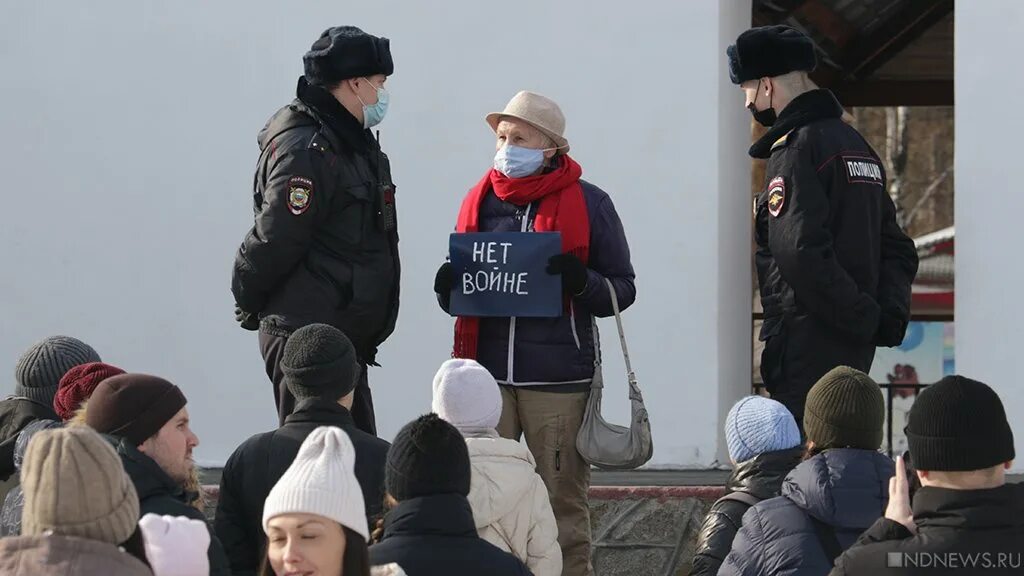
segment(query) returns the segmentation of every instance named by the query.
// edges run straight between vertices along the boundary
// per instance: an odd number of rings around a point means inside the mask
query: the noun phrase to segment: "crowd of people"
[[[712,505],[700,530],[691,576],[721,576],[926,574],[941,569],[965,569],[968,573],[1017,574],[1024,568],[1024,485],[1007,483],[1005,474],[1015,459],[1013,434],[999,396],[986,384],[961,376],[948,376],[922,391],[911,412],[906,430],[910,451],[894,460],[880,452],[885,414],[882,390],[868,375],[849,367],[837,367],[820,379],[810,390],[805,407],[806,440],[802,440],[794,418],[780,402],[759,396],[745,397],[732,407],[726,421],[727,446],[734,468],[726,487],[726,494]]]
[[[276,430],[254,435],[239,447],[224,466],[214,523],[208,525],[191,452],[200,441],[190,429],[186,397],[176,385],[156,376],[127,372],[103,362],[91,347],[71,337],[52,337],[34,345],[18,363],[16,393],[0,402],[1,464],[8,473],[0,516],[0,575],[119,574],[168,576],[325,574],[332,575],[563,575],[556,514],[529,447],[497,434],[503,401],[497,381],[480,363],[462,358],[445,361],[434,378],[431,412],[405,425],[390,444],[356,428],[349,409],[361,372],[353,344],[336,328],[316,323],[294,332],[283,350],[284,381],[296,401],[296,411]],[[962,376],[949,376],[922,391],[907,421],[909,452],[894,461],[880,452],[885,408],[880,387],[856,368],[836,367],[812,386],[804,410],[805,439],[787,407],[762,395],[742,398],[729,412],[724,430],[734,469],[724,496],[710,508],[699,534],[692,575],[761,576],[785,574],[900,574],[953,562],[995,573],[1015,573],[1024,568],[1024,490],[1004,478],[1015,457],[1013,435],[1000,398],[988,385]]]

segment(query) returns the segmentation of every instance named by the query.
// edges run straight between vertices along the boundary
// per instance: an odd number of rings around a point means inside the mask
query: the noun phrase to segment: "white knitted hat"
[[[295,459],[271,491],[265,502],[263,517],[263,528],[266,533],[270,519],[284,514],[299,513],[318,515],[335,521],[361,535],[366,540],[370,539],[362,491],[354,473],[355,450],[349,436],[339,428],[323,426],[316,429],[303,442]]]
[[[499,422],[502,410],[502,396],[495,379],[484,367],[474,360],[462,359],[451,359],[442,364],[434,379],[433,390],[432,411],[464,433],[496,428]]]

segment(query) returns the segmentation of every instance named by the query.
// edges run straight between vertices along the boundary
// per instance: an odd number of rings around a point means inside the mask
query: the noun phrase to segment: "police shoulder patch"
[[[784,206],[786,197],[784,180],[781,175],[772,179],[768,186],[768,205],[769,213],[774,217],[778,217],[781,213]]]
[[[288,209],[295,215],[301,215],[309,208],[313,191],[313,184],[312,180],[302,177],[291,177],[288,183]]]

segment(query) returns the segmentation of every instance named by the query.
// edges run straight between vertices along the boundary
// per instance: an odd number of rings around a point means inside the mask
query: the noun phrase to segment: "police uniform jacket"
[[[756,263],[765,318],[761,334],[762,341],[780,333],[794,317],[809,317],[825,332],[856,346],[895,346],[901,344],[910,314],[911,285],[919,265],[915,245],[898,226],[894,204],[888,194],[883,164],[861,135],[841,119],[843,110],[829,90],[815,90],[798,96],[783,110],[774,126],[749,150],[752,157],[767,159],[766,185],[755,201]]]
[[[261,332],[286,337],[297,328],[315,322],[331,324],[344,332],[351,339],[363,363],[373,364],[378,345],[393,332],[398,312],[400,266],[394,191],[388,160],[373,137],[330,93],[299,78],[298,98],[275,114],[259,135],[261,154],[254,179],[255,223],[236,254],[231,288],[238,304],[245,312],[259,313]]]

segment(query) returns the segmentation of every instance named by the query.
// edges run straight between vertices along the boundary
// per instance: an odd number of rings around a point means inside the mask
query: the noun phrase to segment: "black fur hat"
[[[817,65],[816,53],[813,42],[807,35],[787,26],[777,25],[749,29],[741,34],[734,45],[730,45],[727,50],[730,77],[732,82],[737,85],[749,80],[782,75],[794,71],[812,71]]]
[[[326,29],[303,57],[305,78],[312,85],[329,86],[349,78],[356,78],[381,74],[389,76],[393,74],[394,68],[388,39],[371,35],[354,26],[339,26]]]

